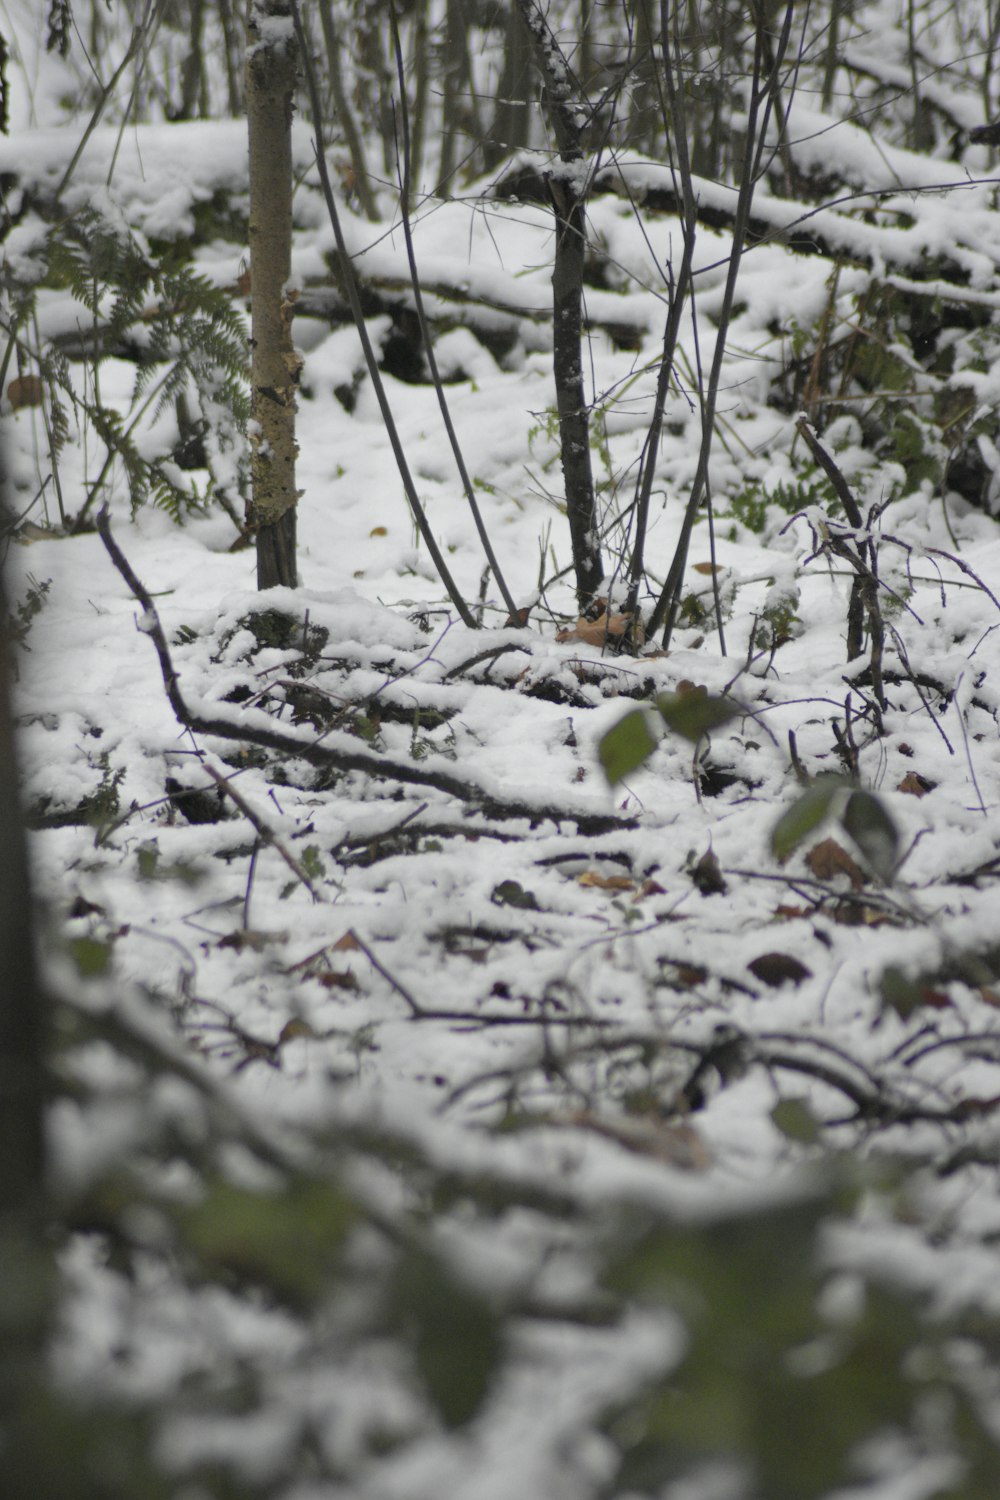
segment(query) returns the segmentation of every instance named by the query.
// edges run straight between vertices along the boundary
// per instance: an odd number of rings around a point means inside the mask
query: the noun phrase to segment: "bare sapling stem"
[[[717,329],[714,353],[707,386],[701,396],[702,434],[697,467],[668,574],[647,630],[651,636],[663,625],[663,646],[668,647],[676,618],[692,529],[706,489],[723,361],[752,206],[754,190],[760,170],[778,74],[786,53],[795,6],[793,0],[788,1],[781,31],[770,68],[765,70],[764,30],[766,19],[755,5],[756,25],[753,68],[747,112],[745,145],[733,232],[733,242]],[[661,39],[661,45],[667,46],[666,34]]]
[[[365,321],[356,279],[328,169],[318,84],[297,0],[291,0],[292,14],[301,54],[313,118],[315,160],[326,207],[334,233],[344,286],[361,344],[369,374],[410,510],[437,572],[457,612],[465,625],[472,629],[478,628],[478,622],[459,590],[438,545],[419,497],[408,465]]]
[[[475,493],[452,420],[433,346],[416,261],[409,204],[412,185],[412,155],[405,73],[395,1],[390,0],[391,27],[400,95],[401,158],[400,187],[400,213],[416,310],[424,352],[449,442],[473,519],[487,559],[506,606],[511,624],[517,624],[519,612],[496,557]]]

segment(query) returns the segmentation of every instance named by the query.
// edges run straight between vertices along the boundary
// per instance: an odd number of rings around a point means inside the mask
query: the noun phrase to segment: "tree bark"
[[[301,363],[292,343],[291,328],[297,294],[290,286],[292,207],[291,123],[296,70],[296,47],[290,0],[251,0],[248,11],[246,80],[249,153],[252,337],[250,434],[252,498],[248,520],[256,535],[258,589],[296,585],[296,455],[295,425],[296,393]]]

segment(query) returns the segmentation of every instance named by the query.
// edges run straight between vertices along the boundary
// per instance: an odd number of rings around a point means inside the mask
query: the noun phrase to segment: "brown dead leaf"
[[[596,871],[588,870],[577,877],[578,884],[586,888],[595,888],[612,891],[631,891],[635,889],[636,883],[632,877],[625,875],[615,875],[605,876]]]
[[[299,1016],[286,1021],[279,1034],[278,1047],[297,1038],[305,1038],[310,1039],[315,1038],[316,1034],[309,1022]]]
[[[911,770],[904,775],[895,790],[921,798],[934,789],[936,784],[916,772]]]
[[[812,971],[793,956],[777,952],[771,952],[760,956],[748,965],[749,970],[763,983],[774,989],[789,982],[797,986],[812,975]]]
[[[42,381],[37,375],[29,374],[16,377],[9,382],[7,389],[7,396],[14,410],[40,406],[43,400],[44,389]]]
[[[337,952],[352,951],[361,951],[361,945],[353,931],[349,929],[335,942],[331,946],[331,951]]]
[[[825,908],[825,912],[836,924],[851,927],[862,927],[875,928],[893,923],[893,917],[881,908],[853,900],[843,900]]]
[[[957,1118],[962,1119],[980,1117],[992,1114],[1000,1105],[1000,1096],[995,1096],[991,1098],[971,1097],[959,1102],[955,1107],[953,1112]]]
[[[852,888],[857,891],[865,886],[865,877],[857,864],[848,852],[834,839],[830,837],[819,842],[805,855],[805,862],[812,873],[818,880],[832,880],[838,875],[846,875],[850,881]]]
[[[384,526],[380,525],[370,529],[369,536],[372,538],[388,536],[388,528]]]
[[[529,623],[532,606],[529,605],[517,610],[513,616],[508,615],[504,623],[504,628],[523,628]]]
[[[779,904],[774,910],[774,916],[784,920],[791,920],[808,917],[812,915],[810,911],[804,907],[791,905]]]
[[[658,895],[666,894],[666,889],[653,878],[648,878],[641,883],[637,895],[637,899]]]
[[[692,570],[704,576],[713,576],[715,573],[723,571],[711,562],[700,562],[692,564]]]
[[[620,638],[626,633],[631,623],[631,616],[620,612],[609,616],[605,611],[594,621],[580,615],[574,627],[556,633],[556,641],[562,643],[577,642],[596,647],[604,646],[608,638]],[[641,644],[645,637],[640,626],[636,626],[636,644]]]
[[[339,990],[354,993],[360,993],[361,987],[353,972],[349,969],[342,971],[325,971],[315,976],[323,987],[329,990]]]
[[[232,949],[239,953],[248,949],[254,952],[262,952],[271,944],[288,942],[288,932],[279,930],[272,931],[241,929],[235,929],[220,939],[215,946],[219,949]]]

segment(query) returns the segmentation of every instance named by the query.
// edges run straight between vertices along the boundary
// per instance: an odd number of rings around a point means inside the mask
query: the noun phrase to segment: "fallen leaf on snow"
[[[777,952],[762,954],[748,965],[749,970],[763,983],[775,988],[789,982],[797,986],[804,980],[811,977],[812,971],[793,956]]]
[[[353,972],[349,969],[344,971],[326,971],[315,976],[323,987],[329,990],[337,989],[359,994],[361,987]]]
[[[832,880],[838,875],[847,875],[854,890],[861,890],[865,883],[864,875],[852,857],[832,836],[817,843],[805,856],[805,863],[816,878],[820,880]]]
[[[589,620],[584,616],[580,616],[574,626],[556,633],[556,640],[561,643],[578,642],[597,647],[603,646],[608,638],[620,638],[626,633],[631,623],[631,616],[623,613],[617,613],[610,616],[605,612],[595,620]],[[635,634],[636,644],[641,644],[645,637],[641,626],[637,626]]]
[[[920,797],[924,796],[929,792],[933,790],[936,784],[911,769],[897,785],[896,790],[900,792]]]
[[[313,1038],[317,1035],[309,1022],[299,1016],[286,1021],[279,1034],[278,1041],[279,1046],[297,1038]]]
[[[348,930],[335,942],[331,946],[331,951],[337,952],[350,951],[361,951],[361,947],[360,943],[352,930]]]
[[[630,891],[636,888],[634,878],[626,875],[615,875],[605,876],[596,871],[588,870],[577,877],[578,884],[584,887],[615,891]]]
[[[288,942],[289,934],[284,930],[265,931],[261,930],[237,929],[219,939],[215,946],[219,949],[233,949],[239,953],[247,949],[256,952],[262,952],[268,945]]]

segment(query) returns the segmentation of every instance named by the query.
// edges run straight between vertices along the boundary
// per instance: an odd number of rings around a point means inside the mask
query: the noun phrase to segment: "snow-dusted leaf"
[[[630,711],[602,736],[598,746],[598,754],[607,779],[613,785],[625,778],[642,765],[656,747],[657,739],[652,730],[648,715],[644,709],[635,709]]]

